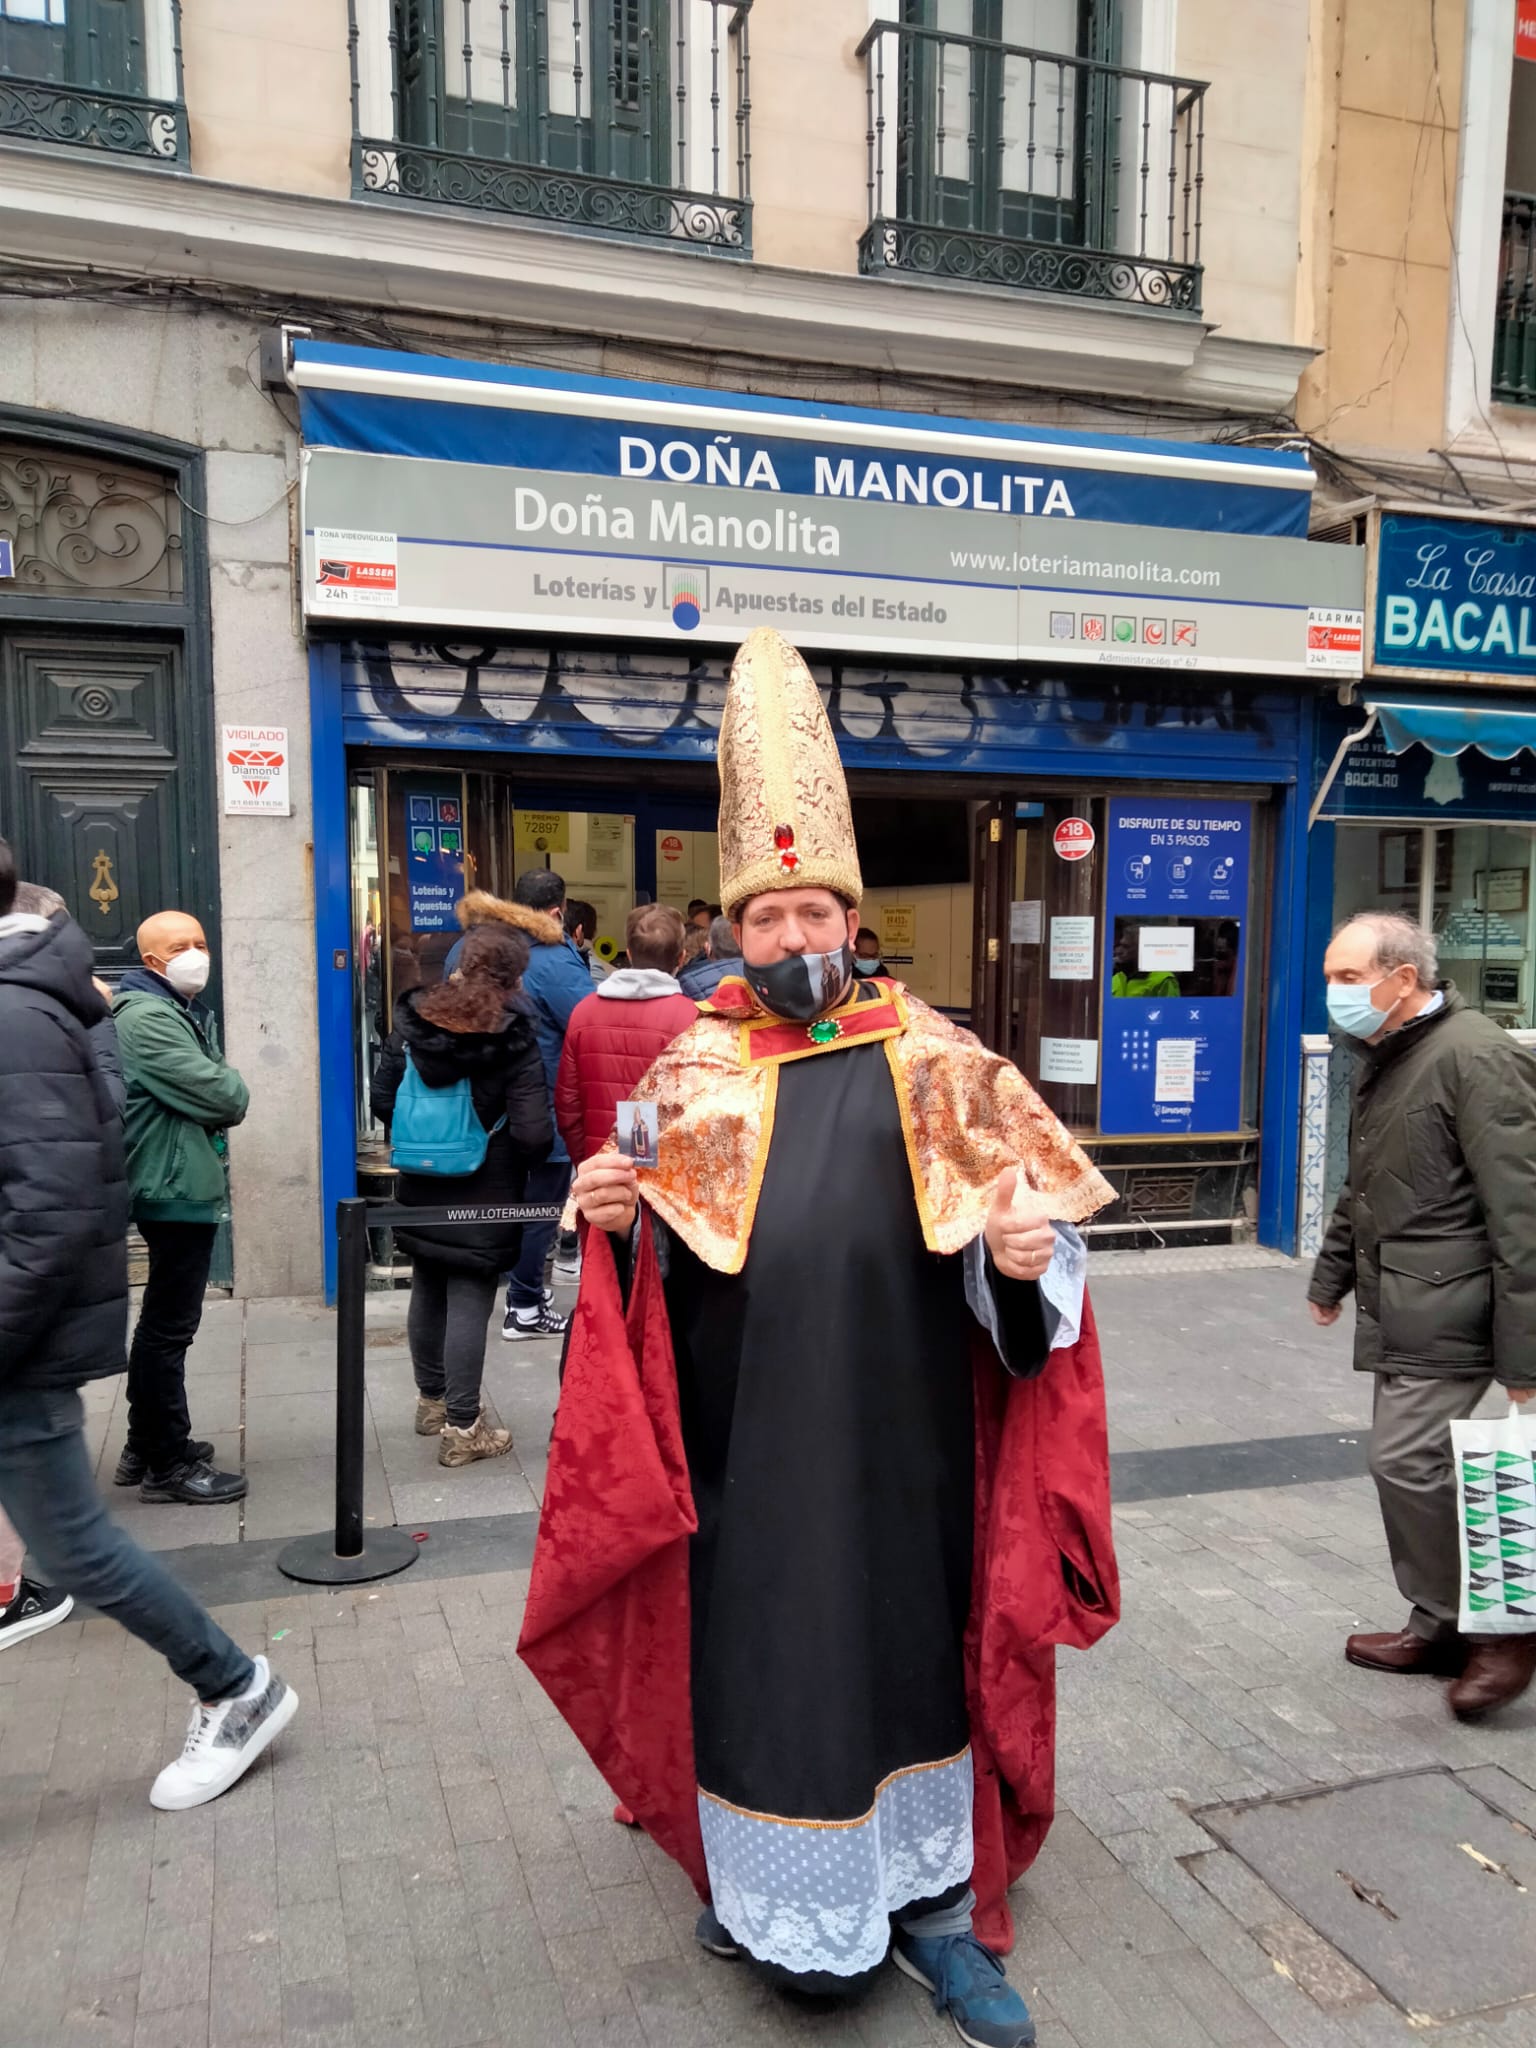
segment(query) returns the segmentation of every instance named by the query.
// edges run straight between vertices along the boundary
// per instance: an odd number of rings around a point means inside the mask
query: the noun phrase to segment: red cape
[[[519,1652],[576,1734],[617,1797],[709,1897],[698,1815],[691,1712],[688,1539],[697,1526],[684,1451],[670,1329],[651,1233],[643,1229],[628,1307],[623,1301],[611,1246],[601,1232],[584,1231],[583,1273],[558,1411]],[[974,1345],[977,1431],[974,1591],[965,1651],[975,1777],[975,1929],[988,1945],[1005,1954],[1014,1942],[1007,1890],[1038,1854],[1054,1811],[1055,1645],[1088,1648],[1118,1619],[1119,1592],[1110,1525],[1109,1472],[1101,1359],[1087,1299],[1078,1343],[1052,1352],[1041,1376],[1010,1380],[980,1336]]]

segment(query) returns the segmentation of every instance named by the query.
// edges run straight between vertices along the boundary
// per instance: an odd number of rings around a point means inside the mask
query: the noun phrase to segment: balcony
[[[860,267],[867,275],[898,273],[1198,314],[1200,307],[1205,84],[914,24],[875,24],[858,48],[866,64],[868,226],[860,242]]]
[[[516,216],[558,227],[737,256],[750,254],[750,0],[348,0],[352,83],[354,188],[360,196]]]
[[[126,155],[185,169],[188,161],[188,133],[182,81],[180,0],[0,0],[0,136]]]
[[[1513,405],[1536,405],[1536,194],[1505,193],[1496,304],[1492,395],[1495,401]]]

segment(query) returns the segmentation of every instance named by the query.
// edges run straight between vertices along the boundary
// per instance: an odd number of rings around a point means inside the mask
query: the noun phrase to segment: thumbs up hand
[[[1017,1280],[1038,1281],[1048,1267],[1055,1248],[1055,1235],[1044,1206],[1016,1168],[1009,1168],[999,1177],[984,1231],[986,1245],[1000,1275]]]

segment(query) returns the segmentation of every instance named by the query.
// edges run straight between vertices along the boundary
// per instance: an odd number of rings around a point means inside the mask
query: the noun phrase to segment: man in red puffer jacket
[[[626,922],[625,941],[630,966],[613,973],[571,1013],[555,1088],[555,1119],[573,1162],[578,1165],[603,1147],[615,1128],[617,1103],[627,1099],[660,1052],[697,1019],[700,1007],[682,993],[675,975],[683,957],[685,930],[681,915],[668,905],[650,904],[632,909]]]

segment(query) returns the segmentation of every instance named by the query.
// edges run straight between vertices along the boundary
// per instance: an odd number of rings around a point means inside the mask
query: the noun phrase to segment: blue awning
[[[1392,752],[1401,753],[1414,744],[1421,744],[1438,756],[1451,757],[1473,748],[1502,761],[1527,748],[1536,751],[1536,701],[1521,702],[1493,696],[1408,695],[1399,690],[1390,693],[1367,689],[1360,694],[1362,703],[1377,715],[1383,739]]]

